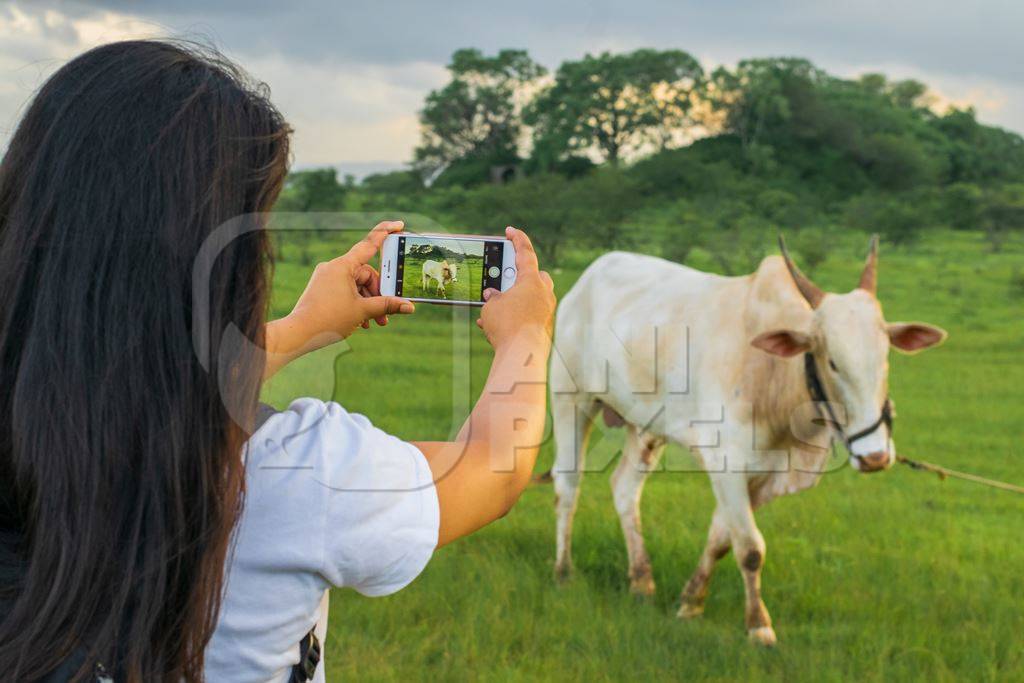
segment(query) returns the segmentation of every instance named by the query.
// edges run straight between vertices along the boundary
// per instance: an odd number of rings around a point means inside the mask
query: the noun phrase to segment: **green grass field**
[[[422,285],[422,270],[424,262],[429,259],[409,254],[405,258],[405,273],[403,285],[403,296],[417,298],[443,298],[447,300],[464,300],[480,301],[483,270],[483,257],[467,256],[465,260],[456,264],[456,280],[446,284],[444,296],[437,295],[437,281],[428,277],[426,289]],[[432,260],[438,260],[436,256]]]
[[[645,533],[659,590],[654,598],[640,603],[628,593],[625,550],[607,482],[611,468],[585,477],[574,535],[575,578],[562,587],[552,581],[555,528],[550,486],[531,487],[510,515],[478,534],[441,550],[411,587],[389,598],[367,599],[347,590],[334,593],[326,655],[328,680],[624,680],[628,679],[773,680],[1024,680],[1024,497],[901,468],[868,477],[845,468],[825,476],[817,488],[773,502],[756,515],[768,544],[763,593],[781,642],[771,651],[748,645],[743,628],[743,587],[733,559],[725,558],[713,582],[705,616],[690,623],[676,620],[674,605],[702,547],[714,500],[704,474],[659,472],[649,477],[643,502]],[[891,384],[899,410],[895,435],[901,453],[1024,485],[1024,293],[1011,275],[1024,261],[1024,244],[1009,244],[1002,254],[989,254],[980,234],[942,232],[909,249],[882,248],[879,294],[890,320],[926,320],[949,330],[946,345],[913,358],[893,354]],[[388,430],[408,439],[445,439],[469,411],[464,397],[480,388],[491,356],[467,309],[420,305],[415,315],[353,336],[348,342],[289,365],[266,389],[266,399],[279,406],[300,395],[334,398]],[[844,291],[854,286],[867,240],[863,235],[846,238],[814,276],[824,288]],[[304,286],[309,268],[286,262],[277,264],[274,313],[284,314]],[[575,253],[555,276],[557,291],[564,294],[595,253]],[[344,244],[318,244],[317,259],[342,252]],[[709,268],[711,260],[698,250],[691,265]],[[548,442],[537,468],[546,469],[552,457]]]

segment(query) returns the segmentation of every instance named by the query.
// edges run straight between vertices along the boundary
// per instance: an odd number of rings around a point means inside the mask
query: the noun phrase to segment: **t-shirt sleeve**
[[[439,506],[431,472],[424,456],[416,447],[377,428],[361,415],[349,413],[336,403],[304,399],[294,402],[289,409],[303,411],[302,423],[313,425],[308,433],[319,456],[314,473],[315,481],[325,490],[322,558],[319,572],[335,587],[350,587],[367,596],[387,595],[403,588],[419,575],[431,557],[438,540]]]

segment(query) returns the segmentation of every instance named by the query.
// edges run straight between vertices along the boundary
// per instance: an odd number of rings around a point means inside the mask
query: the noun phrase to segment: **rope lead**
[[[949,478],[956,478],[987,486],[1020,494],[1024,494],[1024,487],[953,470],[928,462],[915,460],[897,455],[897,461],[910,467],[915,470],[935,473],[943,481]]]

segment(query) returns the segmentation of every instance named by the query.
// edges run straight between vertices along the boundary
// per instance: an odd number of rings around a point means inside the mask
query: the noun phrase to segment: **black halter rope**
[[[845,434],[842,423],[837,419],[820,378],[814,358],[811,353],[805,353],[804,357],[807,388],[811,398],[819,406],[823,405],[826,414],[832,426],[840,436],[847,449],[852,453],[852,445],[857,441],[870,435],[884,425],[887,429],[890,439],[893,431],[893,417],[891,399],[887,396],[882,406],[880,417],[872,425],[849,436]]]
[[[812,354],[805,353],[805,371],[807,388],[812,400],[819,406],[823,405],[826,416],[842,439],[848,450],[854,442],[876,431],[884,424],[887,428],[891,438],[893,428],[893,417],[892,404],[889,397],[885,398],[879,419],[867,428],[847,437],[835,415],[822,383]],[[967,473],[949,469],[933,463],[915,460],[897,455],[896,460],[916,470],[936,473],[942,480],[952,477],[1024,495],[1024,487]]]

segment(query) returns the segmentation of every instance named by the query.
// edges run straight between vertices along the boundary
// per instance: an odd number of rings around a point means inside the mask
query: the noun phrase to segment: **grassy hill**
[[[763,592],[781,642],[777,649],[763,652],[748,645],[743,630],[741,578],[731,558],[724,560],[713,582],[706,614],[694,623],[675,619],[675,601],[702,548],[714,501],[705,474],[662,471],[650,476],[643,501],[644,526],[659,591],[651,601],[637,602],[628,592],[625,551],[607,480],[613,465],[585,477],[575,532],[576,577],[562,588],[553,583],[554,517],[550,487],[531,487],[508,518],[437,553],[422,576],[396,596],[372,600],[342,590],[332,595],[331,628],[325,652],[329,680],[614,680],[656,678],[719,680],[1024,680],[1024,619],[1019,598],[1024,592],[1024,547],[1019,543],[1024,498],[901,468],[868,477],[845,468],[825,476],[816,489],[773,502],[757,515],[768,546]],[[901,453],[1023,484],[1024,358],[1024,241],[1012,235],[997,253],[983,233],[932,228],[906,246],[882,245],[879,295],[889,320],[928,320],[951,332],[946,345],[916,357],[892,355],[892,393],[898,407],[896,438]],[[266,387],[265,398],[280,406],[300,395],[333,398],[405,439],[444,439],[462,422],[486,374],[491,353],[466,309],[420,305],[415,314],[289,365]],[[867,237],[845,229],[831,236],[814,276],[824,288],[846,291],[855,284]],[[283,315],[301,291],[310,268],[290,257],[277,265],[273,309]],[[569,242],[554,275],[558,294],[564,294],[601,247]],[[347,245],[316,236],[299,245],[285,244],[285,254],[305,251],[313,261],[336,255]],[[644,225],[633,225],[626,236],[635,250],[659,253],[665,248]],[[689,265],[722,271],[717,249],[699,245],[686,254]],[[747,232],[751,255],[772,249],[767,232]],[[550,465],[551,443],[546,444],[538,467]],[[621,442],[622,431],[607,432],[607,443]],[[665,461],[689,457],[673,447]]]

